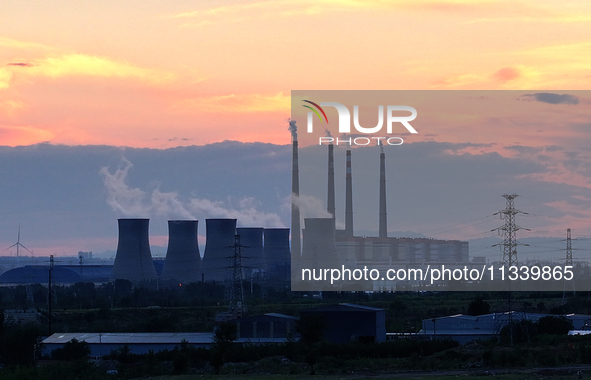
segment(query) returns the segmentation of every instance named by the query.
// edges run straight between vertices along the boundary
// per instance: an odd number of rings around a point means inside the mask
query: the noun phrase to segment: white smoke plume
[[[113,173],[105,166],[99,172],[103,177],[104,182],[109,194],[106,202],[120,217],[135,217],[146,218],[159,216],[171,219],[199,219],[203,220],[207,218],[235,218],[240,226],[273,227],[284,227],[279,215],[272,213],[267,213],[256,210],[262,205],[253,198],[246,197],[239,200],[235,206],[227,207],[224,202],[205,199],[193,198],[184,203],[176,192],[162,192],[157,187],[148,198],[146,192],[138,188],[130,188],[126,182],[129,171],[134,165],[128,160],[123,158],[125,166],[118,169]],[[232,204],[232,199],[227,202]]]
[[[136,188],[134,189],[129,188],[125,183],[129,170],[134,166],[127,158],[122,158],[125,166],[116,170],[112,175],[107,167],[103,167],[99,172],[104,178],[104,184],[108,191],[108,195],[107,202],[118,215],[125,217],[138,217],[145,218],[149,216],[149,211],[145,206],[145,202],[146,194],[141,190]]]
[[[326,209],[326,205],[319,199],[313,196],[299,194],[301,195],[292,194],[292,199],[294,204],[299,207],[301,218],[331,218],[332,216]]]
[[[238,208],[227,208],[223,202],[204,199],[194,199],[189,202],[189,208],[198,215],[206,215],[215,218],[236,218],[238,226],[244,226],[282,227],[284,226],[278,214],[261,212],[255,208],[259,205],[254,198],[243,198],[238,203]]]
[[[293,140],[293,141],[297,141],[297,128],[296,121],[290,119],[289,121],[289,125],[288,129],[291,133]]]

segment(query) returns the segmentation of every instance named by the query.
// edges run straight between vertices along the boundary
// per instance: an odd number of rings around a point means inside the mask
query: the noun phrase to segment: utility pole
[[[502,247],[503,255],[502,266],[503,264],[505,276],[507,276],[511,267],[518,267],[518,260],[516,246],[521,245],[528,246],[528,244],[524,244],[517,241],[516,236],[516,232],[523,228],[516,224],[515,220],[517,214],[529,214],[514,208],[514,201],[518,194],[504,194],[502,195],[506,200],[506,208],[493,215],[500,215],[501,220],[504,220],[505,224],[491,231],[497,230],[498,234],[504,237],[503,243],[492,245]],[[513,346],[513,326],[512,293],[510,280],[505,279],[505,285],[509,292],[508,302],[509,310],[509,314],[510,336],[511,346]],[[528,228],[524,230],[530,231]]]
[[[234,255],[230,257],[232,260],[232,276],[226,284],[226,298],[230,300],[229,304],[228,311],[235,320],[245,315],[247,310],[244,293],[243,284],[243,277],[242,258],[241,248],[243,247],[240,242],[240,235],[235,235],[235,242],[233,246],[234,250]]]
[[[50,255],[49,277],[48,280],[48,335],[51,336],[52,334],[52,272],[54,264],[54,256]]]

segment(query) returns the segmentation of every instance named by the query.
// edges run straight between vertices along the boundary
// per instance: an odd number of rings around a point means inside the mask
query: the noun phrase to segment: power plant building
[[[267,267],[272,268],[276,266],[283,266],[290,263],[289,228],[265,228],[263,232],[264,238],[264,255]]]
[[[200,273],[201,261],[198,243],[198,220],[168,220],[169,236],[168,247],[166,257],[160,278],[163,280],[174,280],[182,282],[195,282],[200,280]]]
[[[136,282],[155,280],[157,276],[151,256],[149,241],[149,219],[118,219],[119,237],[116,256],[113,266],[112,280],[123,279]]]
[[[264,229],[259,227],[243,228],[236,228],[236,234],[240,236],[240,240],[242,260],[242,264],[248,274],[254,269],[264,270],[266,267],[263,244],[263,237]]]
[[[231,262],[230,258],[234,255],[234,250],[236,230],[236,219],[206,219],[206,245],[201,270],[203,281],[215,281],[217,282],[224,281],[231,271],[229,269]]]

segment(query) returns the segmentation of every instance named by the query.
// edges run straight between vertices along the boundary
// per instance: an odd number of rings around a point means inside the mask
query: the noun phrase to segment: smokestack
[[[162,280],[175,280],[181,282],[196,282],[200,280],[200,271],[201,261],[198,243],[198,220],[168,220],[169,236],[168,247],[164,265],[161,276]]]
[[[119,237],[116,256],[113,267],[112,279],[125,279],[133,282],[137,282],[156,279],[156,272],[152,260],[149,243],[149,219],[118,219]]]
[[[205,281],[224,281],[226,276],[230,274],[230,268],[231,262],[230,257],[234,256],[234,249],[236,229],[236,219],[206,219],[206,246],[202,263],[201,272]]]
[[[281,265],[290,264],[289,232],[291,231],[287,228],[264,228],[264,254],[267,265],[270,268],[277,265]]]
[[[349,148],[346,152],[346,194],[345,217],[345,237],[354,237],[353,226],[353,209],[352,186],[351,159],[351,151]]]
[[[334,174],[334,145],[329,143],[328,148],[328,185],[327,206],[327,210],[334,220],[335,217],[335,197]]]
[[[383,151],[383,146],[380,155],[380,181],[379,204],[379,238],[387,238],[387,217],[386,194],[386,186],[385,163],[385,154]]]
[[[294,198],[299,197],[299,173],[298,152],[297,129],[296,122],[291,119],[289,129],[292,134],[292,140],[293,138],[292,147],[293,154],[292,161],[292,208],[291,212],[292,216],[291,225],[291,254],[297,259],[299,259],[301,255],[300,224],[300,211],[298,206],[296,203]]]
[[[247,273],[250,273],[250,269],[265,269],[265,262],[263,248],[263,228],[237,228],[237,235],[240,235],[240,242],[243,247],[241,250],[242,255],[244,258],[242,261],[242,265],[248,269]]]

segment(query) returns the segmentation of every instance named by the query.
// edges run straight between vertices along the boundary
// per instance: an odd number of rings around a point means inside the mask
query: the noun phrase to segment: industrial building
[[[284,339],[289,338],[296,338],[297,340],[298,335],[296,332],[296,322],[299,318],[287,315],[275,313],[270,313],[262,315],[254,316],[242,318],[236,321],[238,328],[238,338],[280,338]]]
[[[368,265],[378,269],[383,266],[386,270],[391,265],[432,264],[469,264],[469,243],[464,241],[423,238],[389,237],[387,225],[387,203],[385,155],[382,147],[379,157],[379,198],[378,211],[379,229],[377,237],[355,236],[353,225],[353,195],[352,154],[351,149],[346,149],[345,216],[345,229],[335,230],[334,146],[329,143],[328,152],[327,211],[333,218],[305,218],[303,231],[300,227],[300,214],[296,203],[292,204],[292,264],[298,268],[334,268],[343,265],[350,267]],[[292,191],[294,195],[299,194],[299,173],[297,136],[294,135],[292,147],[293,153],[292,176]],[[300,251],[300,237],[303,232],[303,247]],[[383,289],[380,284],[375,290],[395,290],[393,289]]]
[[[113,265],[87,265],[80,258],[80,264],[54,265],[52,271],[53,283],[70,284],[78,282],[104,283],[122,279],[137,283],[156,280],[182,282],[214,281],[223,282],[231,271],[230,266],[237,234],[240,238],[240,247],[243,260],[244,274],[258,280],[273,279],[272,284],[282,286],[281,282],[288,281],[290,264],[289,228],[236,227],[237,219],[206,219],[206,233],[207,239],[203,261],[201,259],[198,241],[198,220],[168,220],[169,238],[166,259],[152,258],[149,243],[149,219],[118,219],[119,235],[116,257]],[[48,283],[50,265],[28,265],[11,269],[0,275],[0,284],[17,284]]]
[[[465,315],[461,314],[437,318],[425,319],[422,322],[422,329],[415,336],[419,338],[434,339],[451,339],[463,344],[476,340],[484,340],[498,337],[503,327],[507,326],[511,321],[516,322],[523,320],[528,320],[536,323],[540,318],[550,316],[558,317],[558,315],[518,312],[513,311],[512,312],[496,313],[487,314],[476,316]],[[573,330],[591,330],[591,316],[578,314],[562,315],[573,323]]]
[[[91,350],[91,356],[96,357],[101,357],[121,348],[125,346],[129,347],[131,354],[145,354],[151,352],[157,352],[165,350],[172,350],[176,347],[185,342],[190,346],[198,348],[209,348],[214,344],[213,333],[207,333],[56,333],[48,337],[42,341],[42,356],[50,356],[52,351],[59,348],[62,348],[64,344],[74,339],[88,343]],[[281,343],[285,342],[285,339],[279,338],[259,338],[255,339],[245,338],[240,338],[234,343],[241,344],[258,344]]]
[[[312,315],[321,316],[324,320],[325,324],[324,339],[332,343],[347,343],[355,341],[368,343],[377,342],[377,343],[386,341],[385,312],[383,309],[365,306],[346,303],[342,303],[337,305],[322,306],[307,310],[302,311],[301,316]]]

